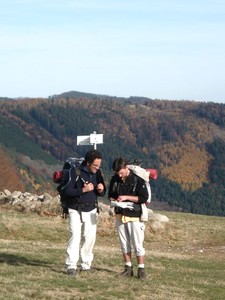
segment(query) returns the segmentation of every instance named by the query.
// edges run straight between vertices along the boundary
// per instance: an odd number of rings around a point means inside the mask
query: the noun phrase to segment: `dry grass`
[[[94,269],[94,273],[79,273],[75,279],[66,275],[64,267],[65,251],[68,234],[67,222],[58,217],[39,216],[35,214],[26,214],[10,211],[0,211],[0,225],[1,229],[0,236],[0,264],[1,268],[0,283],[0,299],[7,299],[11,300],[26,299],[106,299],[171,300],[194,300],[201,299],[216,300],[225,299],[225,218],[166,212],[170,220],[164,231],[153,233],[147,223],[146,230],[146,268],[148,275],[146,282],[140,282],[136,277],[121,279],[117,276],[123,268],[122,256],[120,252],[117,235],[114,226],[114,220],[103,216],[99,220],[97,242],[95,248]],[[135,270],[136,272],[136,262],[134,261]]]

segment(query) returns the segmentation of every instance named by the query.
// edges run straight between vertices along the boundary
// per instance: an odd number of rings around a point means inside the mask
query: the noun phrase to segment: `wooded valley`
[[[46,99],[41,98],[33,99],[12,99],[0,98],[0,111],[1,115],[0,124],[0,155],[2,166],[0,173],[0,191],[4,188],[24,190],[40,193],[47,191],[54,194],[56,187],[52,182],[52,172],[61,167],[64,160],[68,157],[82,157],[91,146],[76,146],[77,135],[88,135],[94,131],[104,134],[104,143],[97,146],[104,156],[102,168],[107,183],[110,179],[112,161],[118,156],[123,156],[132,161],[136,159],[140,160],[144,168],[157,168],[159,176],[157,180],[151,182],[153,196],[152,205],[159,203],[170,209],[202,214],[225,216],[225,104],[185,101],[154,100],[140,97],[124,98],[71,92],[50,97]]]

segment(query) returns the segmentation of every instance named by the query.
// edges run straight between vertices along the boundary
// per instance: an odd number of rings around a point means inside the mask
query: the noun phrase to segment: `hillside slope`
[[[76,139],[77,135],[88,135],[94,131],[104,134],[104,144],[97,146],[104,156],[103,171],[107,182],[109,181],[111,172],[111,165],[114,158],[121,155],[131,160],[138,159],[142,161],[142,165],[149,168],[157,168],[159,175],[159,180],[152,182],[153,200],[167,202],[172,206],[178,207],[182,210],[210,214],[225,214],[225,208],[223,202],[225,172],[224,167],[225,129],[225,105],[212,103],[202,103],[187,101],[179,101],[153,100],[144,98],[120,99],[106,96],[78,93],[76,98],[72,92],[44,99],[27,99],[14,101],[9,99],[0,101],[1,123],[1,145],[11,151],[16,141],[8,129],[14,126],[19,130],[17,137],[23,137],[23,148],[19,142],[15,152],[16,157],[20,155],[25,155],[34,160],[42,160],[50,169],[68,156],[82,156],[90,146],[76,146]],[[46,176],[44,180],[39,180],[42,187],[45,180],[51,182],[51,177]],[[33,167],[34,174],[37,167]],[[220,196],[218,201],[218,192]]]
[[[12,159],[0,148],[0,159],[1,163],[0,174],[0,185],[2,189],[7,189],[11,191],[13,190],[17,190],[23,192],[25,191],[25,186],[21,179],[21,177],[16,168]]]

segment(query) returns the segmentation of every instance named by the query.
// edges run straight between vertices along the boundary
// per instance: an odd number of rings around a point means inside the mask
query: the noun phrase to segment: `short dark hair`
[[[88,163],[86,162],[90,163],[93,163],[95,159],[102,159],[102,154],[98,151],[94,149],[91,150],[90,150],[86,153],[85,158],[85,162]]]
[[[112,165],[112,168],[114,172],[119,172],[121,169],[126,168],[127,164],[128,164],[127,160],[121,157],[119,157],[115,159]]]

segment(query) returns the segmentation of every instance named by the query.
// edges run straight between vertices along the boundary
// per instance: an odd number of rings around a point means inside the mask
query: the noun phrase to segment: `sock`
[[[130,262],[126,262],[125,265],[131,267],[132,265],[132,263]]]
[[[144,264],[138,264],[138,268],[144,268]]]

